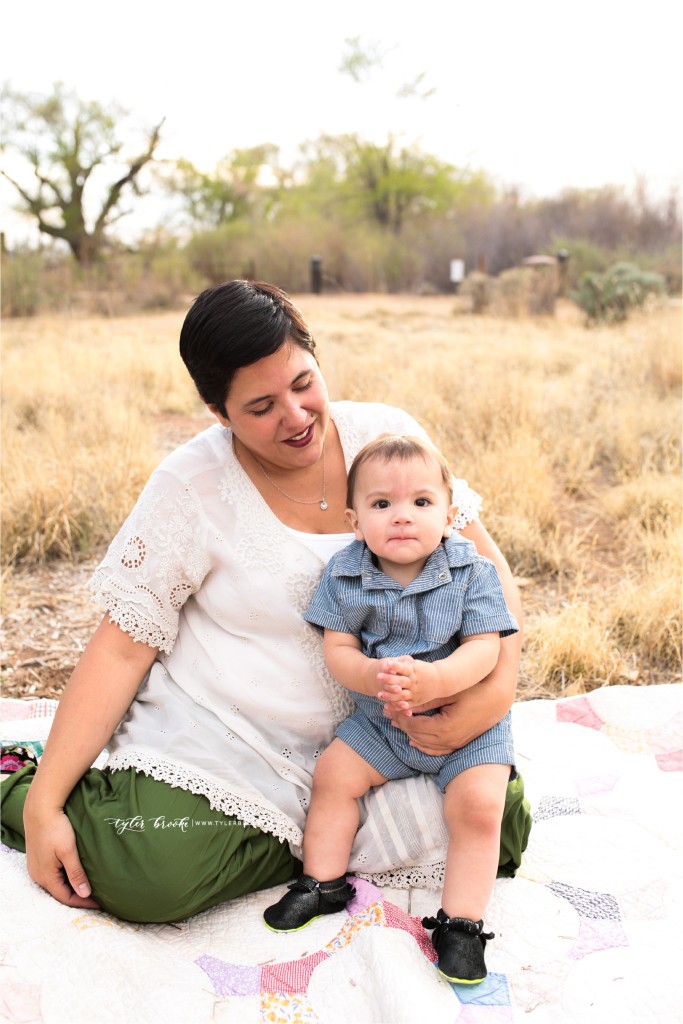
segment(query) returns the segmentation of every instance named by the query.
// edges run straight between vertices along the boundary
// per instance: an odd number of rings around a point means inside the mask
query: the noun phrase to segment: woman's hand
[[[486,679],[448,699],[448,703],[436,702],[414,709],[412,717],[393,711],[391,705],[385,705],[385,714],[392,719],[394,725],[408,734],[411,745],[430,755],[444,755],[462,747],[493,726],[505,716],[513,702],[519,655],[519,644],[514,635],[502,640],[500,657],[494,669]],[[419,712],[438,706],[436,713],[427,717]]]
[[[28,806],[24,816],[27,856],[27,867],[30,878],[63,904],[75,908],[98,909],[98,905],[90,896],[90,885],[79,859],[73,829],[65,813],[58,809],[47,815],[33,814]]]
[[[143,678],[153,662],[157,652],[143,643],[136,643],[105,615],[78,663],[61,697],[45,748],[24,803],[24,824],[29,876],[64,905],[82,908],[95,908],[99,905],[90,897],[91,889],[78,855],[74,831],[63,809],[72,790],[106,745],[129,707]]]
[[[410,745],[429,755],[445,755],[464,746],[501,720],[510,708],[512,702],[508,694],[508,687],[496,680],[496,669],[487,679],[449,699],[449,704],[442,704],[433,715],[425,716],[418,712],[428,709],[429,705],[414,709],[412,717],[408,717],[403,713],[390,711],[390,705],[385,705],[385,712],[392,720],[394,725],[404,731],[410,737]]]

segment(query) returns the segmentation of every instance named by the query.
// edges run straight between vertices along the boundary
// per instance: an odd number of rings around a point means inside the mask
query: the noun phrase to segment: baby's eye
[[[389,507],[389,501],[386,499],[377,499],[373,504],[373,508],[381,509],[385,509]]]
[[[420,497],[422,498],[417,498],[415,502],[416,506],[421,507],[428,507],[431,503],[429,499],[424,497]]]

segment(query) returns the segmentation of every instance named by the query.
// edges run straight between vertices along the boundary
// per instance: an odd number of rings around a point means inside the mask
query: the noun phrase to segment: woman
[[[349,695],[326,673],[319,634],[301,618],[329,556],[353,538],[344,517],[347,467],[363,443],[384,431],[424,433],[409,415],[387,406],[348,402],[330,403],[307,325],[286,295],[270,284],[235,281],[202,292],[190,309],[181,331],[180,352],[201,396],[219,422],[171,454],[155,472],[90,583],[106,613],[64,691],[40,766],[25,768],[4,782],[3,841],[26,852],[29,875],[62,903],[80,907],[98,906],[127,920],[175,921],[244,893],[286,882],[301,870],[298,858],[315,760],[349,710]],[[428,780],[394,782],[367,797],[350,867],[381,880],[424,883],[439,879],[446,841],[437,791]],[[520,640],[506,639],[494,673],[434,716],[400,721],[415,743],[428,753],[442,753],[462,745],[505,715],[514,698]],[[477,518],[478,498],[462,480],[457,484],[458,526],[498,566],[510,610],[520,620],[521,609],[508,566]],[[526,841],[528,813],[520,788],[510,789],[502,861],[512,872]],[[89,768],[105,745],[110,753],[106,771]]]

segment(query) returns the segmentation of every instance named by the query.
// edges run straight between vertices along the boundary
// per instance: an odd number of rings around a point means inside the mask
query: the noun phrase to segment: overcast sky
[[[232,149],[270,142],[279,146],[286,165],[301,143],[325,133],[355,132],[378,142],[391,132],[456,165],[485,170],[498,184],[519,185],[524,195],[554,195],[566,186],[591,187],[613,182],[631,188],[641,174],[661,196],[683,180],[681,140],[681,4],[671,0],[569,0],[565,3],[546,0],[342,0],[336,4],[318,0],[197,0],[181,4],[166,0],[118,0],[114,5],[78,0],[5,3],[0,23],[0,76],[17,90],[45,92],[59,79],[86,99],[120,103],[146,125],[166,117],[162,157],[183,156],[207,170]],[[360,86],[339,70],[347,39],[352,37],[384,54],[383,67]],[[397,99],[396,90],[424,72],[423,88],[434,90],[428,99]],[[13,198],[5,187],[0,196],[2,215]]]

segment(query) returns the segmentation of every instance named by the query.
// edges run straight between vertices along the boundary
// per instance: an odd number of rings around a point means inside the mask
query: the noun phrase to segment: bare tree
[[[11,174],[4,168],[1,172],[20,196],[19,211],[35,218],[40,231],[67,244],[79,264],[87,266],[97,258],[106,242],[108,229],[129,211],[120,207],[127,194],[142,195],[139,179],[140,171],[154,159],[163,121],[145,132],[140,152],[125,155],[121,131],[125,112],[115,106],[106,110],[98,102],[82,100],[58,82],[49,96],[19,93],[5,85],[1,97],[5,135],[2,147],[3,154],[18,157],[18,169]]]

